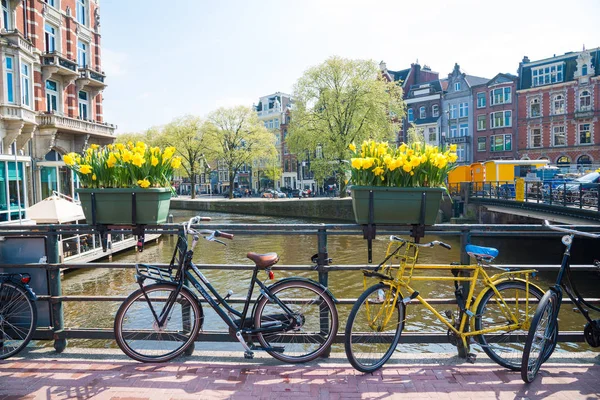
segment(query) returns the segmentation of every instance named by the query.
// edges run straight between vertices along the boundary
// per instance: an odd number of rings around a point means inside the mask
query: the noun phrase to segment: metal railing
[[[71,328],[65,325],[63,307],[65,302],[123,302],[127,296],[63,295],[61,270],[67,268],[73,269],[120,268],[134,268],[135,264],[109,262],[105,263],[65,264],[58,263],[58,235],[91,234],[99,234],[91,225],[37,225],[28,227],[18,226],[0,226],[0,237],[46,237],[47,264],[0,264],[0,268],[14,269],[19,268],[39,268],[47,271],[49,295],[38,295],[38,301],[48,301],[51,312],[51,327],[38,329],[34,338],[40,340],[54,340],[54,348],[60,352],[66,348],[66,339],[115,339],[112,329],[90,328]],[[239,235],[311,235],[316,237],[316,256],[313,264],[293,265],[274,265],[273,270],[294,271],[310,271],[318,274],[318,281],[325,286],[329,286],[330,275],[343,271],[361,271],[367,264],[353,265],[330,265],[327,242],[329,236],[345,235],[362,236],[362,226],[353,224],[224,224],[219,225],[203,224],[202,229],[219,229]],[[464,225],[442,224],[429,227],[425,233],[442,236],[459,236],[461,243],[460,264],[470,264],[470,260],[464,249],[472,237],[520,235],[558,237],[561,233],[548,230],[540,225]],[[407,332],[402,335],[403,343],[447,343],[447,333],[424,332]],[[227,331],[208,331],[204,330],[196,340],[214,342],[235,341]],[[166,224],[158,226],[146,226],[146,234],[157,233],[167,235],[175,235],[181,232],[181,224]],[[198,268],[240,271],[255,268],[250,264],[199,264]],[[378,235],[410,235],[408,226],[378,226]],[[565,331],[560,334],[559,341],[580,342],[584,341],[582,332]],[[456,304],[456,300],[452,298],[426,299],[431,305]],[[592,264],[571,266],[576,271],[598,271]],[[538,271],[553,271],[558,269],[560,265],[534,265]],[[338,298],[340,306],[351,307],[357,300],[353,298]],[[576,229],[586,231],[600,231],[600,226],[596,225],[576,226]],[[131,233],[130,227],[113,231],[114,235]],[[343,327],[336,338],[337,343],[343,342]],[[508,268],[527,268],[527,265],[502,265]],[[242,303],[245,298],[233,298],[231,303]],[[600,299],[587,299],[591,302],[600,304]],[[166,267],[167,263],[154,265]],[[342,320],[340,326],[345,326]]]

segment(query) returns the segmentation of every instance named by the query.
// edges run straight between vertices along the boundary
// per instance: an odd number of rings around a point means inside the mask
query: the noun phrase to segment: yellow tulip
[[[128,150],[127,150],[123,152],[122,157],[123,161],[128,163],[131,162],[132,158],[133,158],[133,154]]]
[[[142,188],[147,188],[151,185],[150,184],[149,180],[145,179],[143,180],[139,180],[137,181],[138,185]]]
[[[402,168],[406,172],[411,172],[412,168],[412,165],[409,163],[405,163]]]
[[[158,158],[153,155],[151,157],[151,164],[152,166],[156,166],[159,162]]]
[[[115,167],[113,166],[117,163],[117,159],[114,153],[110,153],[107,162],[107,166],[110,168]]]
[[[132,160],[132,164],[138,167],[142,167],[142,166],[145,162],[144,156],[138,153],[135,153],[133,156]]]
[[[121,143],[117,143],[116,146],[119,151],[123,151],[125,149],[125,145]]]
[[[172,159],[171,163],[171,167],[175,169],[178,169],[181,165],[181,158],[177,157],[176,157]]]
[[[450,147],[450,151],[455,152],[457,149],[457,145],[455,144],[451,144]]]
[[[80,166],[79,172],[85,175],[86,175],[92,172],[92,169],[90,165],[85,164]]]
[[[67,166],[71,166],[75,164],[75,160],[72,154],[74,153],[70,153],[63,156],[63,160]]]
[[[91,144],[90,147],[91,149],[95,150],[99,149],[99,145],[95,144]]]
[[[92,180],[95,181],[97,180],[97,178],[96,174],[93,174],[92,176]]]
[[[361,158],[352,158],[351,161],[352,168],[359,170],[362,168],[363,164],[363,159]]]
[[[356,147],[354,143],[352,143],[349,145],[349,149],[353,152],[356,152]]]
[[[384,171],[385,170],[381,167],[375,167],[377,168],[373,169],[373,174],[374,172],[375,176],[383,175]]]

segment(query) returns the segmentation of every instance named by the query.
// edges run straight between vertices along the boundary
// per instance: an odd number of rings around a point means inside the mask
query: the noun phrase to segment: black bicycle
[[[587,320],[584,330],[584,338],[591,347],[600,347],[600,320],[592,320],[586,307],[592,310],[600,312],[599,308],[586,301],[576,288],[571,279],[570,256],[571,246],[576,235],[592,238],[600,238],[600,234],[594,234],[550,225],[546,220],[544,224],[551,229],[569,234],[562,237],[562,242],[565,246],[561,267],[555,285],[551,287],[540,300],[530,326],[525,344],[521,366],[521,377],[527,383],[533,382],[541,366],[547,359],[556,345],[558,328],[558,316],[563,296],[563,290],[573,302],[578,310]],[[600,268],[600,262],[594,261],[595,265]],[[544,358],[540,356],[549,352]],[[566,283],[564,280],[566,275]]]
[[[8,273],[0,273],[0,359],[6,359],[18,353],[27,346],[31,339],[36,328],[37,320],[36,296],[32,289],[28,285],[31,279],[30,274]]]
[[[219,231],[197,230],[191,226],[211,218],[195,217],[183,224],[183,235],[179,236],[170,266],[166,269],[144,264],[136,265],[136,281],[140,287],[127,298],[116,314],[114,328],[117,343],[124,353],[135,360],[143,362],[164,362],[179,356],[192,346],[203,326],[204,314],[198,298],[185,281],[189,282],[229,327],[229,332],[242,344],[245,358],[253,358],[253,350],[264,350],[275,358],[288,363],[297,363],[310,361],[324,354],[330,348],[338,329],[338,316],[334,297],[327,288],[307,278],[295,277],[283,279],[269,286],[256,278],[260,270],[266,270],[268,280],[274,277],[271,267],[279,261],[277,253],[257,254],[248,252],[247,257],[255,263],[247,295],[241,312],[235,309],[227,302],[232,292],[222,298],[192,261],[194,248],[202,235],[207,240],[224,244],[219,238],[233,239],[233,235]],[[261,291],[250,311],[252,293],[256,284]],[[192,234],[193,240],[188,250],[187,234]],[[260,345],[254,345],[253,340],[258,340]],[[149,279],[153,284],[143,285]]]

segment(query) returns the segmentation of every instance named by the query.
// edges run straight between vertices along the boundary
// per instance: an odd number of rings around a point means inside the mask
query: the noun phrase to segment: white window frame
[[[431,111],[432,113],[432,117],[439,117],[439,106],[437,105],[432,105]]]
[[[500,134],[496,135],[491,135],[490,138],[490,152],[499,152],[512,151],[513,147],[512,134]],[[496,140],[496,138],[500,138],[501,136],[502,142],[502,150],[494,149]],[[506,144],[507,142],[507,138],[510,138],[510,142],[511,146],[508,150]]]
[[[461,89],[461,84],[460,82],[456,82],[454,85],[454,90],[456,91],[460,91]]]
[[[8,31],[12,30],[13,23],[12,22],[12,14],[10,9],[9,0],[1,0],[0,5],[0,6],[2,10],[2,27]]]
[[[485,152],[486,150],[487,138],[485,137],[479,137],[477,140],[477,151],[480,152]]]
[[[456,125],[450,125],[450,138],[458,137],[458,126]]]
[[[428,139],[429,143],[436,143],[437,141],[437,127],[429,127],[428,130]]]
[[[532,148],[542,148],[543,146],[543,134],[542,127],[534,127],[529,129],[529,147]],[[539,137],[539,146],[535,146],[535,138],[536,138]],[[537,135],[534,131],[538,131]]]
[[[45,21],[44,27],[45,51],[49,53],[56,52],[57,50],[57,43],[59,43],[59,40],[57,40],[57,33],[60,30],[55,26]],[[54,32],[50,32],[46,28],[50,28],[54,30]]]
[[[459,137],[464,137],[468,136],[468,127],[469,127],[468,123],[461,123],[459,126],[459,132],[458,130]]]
[[[59,95],[60,91],[60,87],[58,82],[53,80],[47,79],[44,86],[45,87],[46,97],[46,112],[53,112],[58,113],[60,109],[60,97]],[[56,83],[56,90],[48,89],[48,82]],[[50,106],[52,98],[54,96],[56,104],[56,108],[52,110]]]
[[[457,119],[458,113],[458,108],[456,104],[451,104],[449,107],[449,118],[452,119]]]
[[[459,118],[469,117],[468,116],[469,109],[468,105],[468,102],[464,102],[459,104]]]
[[[88,16],[89,12],[88,8],[88,1],[86,0],[76,0],[76,16],[77,22],[85,26],[88,26],[89,19]]]
[[[89,43],[86,42],[79,39],[78,38],[77,45],[77,63],[80,68],[85,68],[89,66],[88,62],[89,58],[88,55],[89,47]],[[79,46],[83,44],[83,49]]]
[[[553,115],[558,115],[565,114],[566,109],[565,108],[565,96],[562,94],[557,94],[552,97],[552,111]],[[562,105],[558,106],[557,106],[558,101]]]
[[[486,121],[487,119],[485,114],[482,114],[477,116],[477,131],[482,131],[486,130]]]
[[[490,113],[490,127],[491,129],[508,127],[512,127],[512,111],[510,110],[506,110],[502,111],[494,112]],[[501,124],[496,124],[496,119],[498,114],[502,115],[501,116],[500,121],[501,119]],[[509,122],[507,125],[506,120],[508,118],[509,118]]]
[[[512,92],[511,87],[500,87],[502,88],[497,88],[490,91],[490,105],[508,104],[512,102]]]
[[[560,62],[558,63],[550,64],[538,67],[531,67],[532,79],[532,87],[542,86],[557,83],[563,82],[564,78],[564,62]]]
[[[580,145],[592,145],[593,143],[591,135],[591,130],[592,124],[589,122],[585,122],[587,123],[582,123],[578,124],[577,134],[578,138],[577,138],[579,146]],[[589,142],[582,142],[581,140],[581,136],[582,132],[588,132],[589,136]],[[586,126],[587,124],[587,130],[582,130],[582,127]]]
[[[21,104],[27,107],[32,108],[33,99],[32,96],[32,81],[31,72],[32,70],[31,65],[23,62],[21,62]]]
[[[425,106],[421,106],[419,109],[419,119],[425,119],[426,117],[426,108]]]
[[[44,0],[45,2],[45,3],[54,8],[58,8],[57,5],[57,4],[59,0]]]
[[[5,56],[5,70],[6,80],[7,84],[5,84],[6,88],[5,92],[6,98],[7,103],[11,104],[15,104],[15,84],[14,80],[15,70],[15,58],[11,56]],[[10,60],[10,69],[8,66],[8,60]]]
[[[90,105],[90,94],[87,92],[82,90],[77,93],[78,105],[79,119],[84,120],[91,120]],[[86,97],[86,99],[81,99],[80,96],[81,93],[85,93]],[[83,114],[85,109],[85,117]]]
[[[414,122],[414,110],[411,108],[410,107],[407,111],[407,121],[410,123]]]
[[[460,162],[464,162],[466,159],[466,145],[464,144],[457,144],[456,152],[457,156],[457,161]]]
[[[567,143],[566,130],[564,125],[558,125],[552,127],[552,146],[555,147],[562,147],[567,146]],[[562,136],[562,143],[557,143],[557,139]]]
[[[477,108],[485,108],[486,106],[486,93],[484,92],[478,92],[476,98],[477,96]]]
[[[588,111],[592,109],[591,96],[591,91],[586,89],[582,91],[579,95],[578,106],[578,110],[581,111]],[[584,102],[588,104],[583,105],[584,101],[584,100],[588,100]]]
[[[533,118],[537,118],[542,116],[542,107],[541,102],[539,98],[533,98],[529,103],[529,116]],[[539,108],[538,113],[537,115],[534,115],[533,111],[533,107],[534,105],[538,105]]]

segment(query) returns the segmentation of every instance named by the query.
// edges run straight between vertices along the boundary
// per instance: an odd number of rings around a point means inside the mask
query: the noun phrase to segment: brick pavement
[[[544,366],[540,377],[532,385],[524,385],[518,372],[511,372],[488,362],[460,365],[420,364],[413,362],[386,366],[374,374],[361,374],[342,362],[333,363],[329,362],[295,366],[256,362],[192,361],[179,361],[162,364],[141,364],[122,359],[110,360],[77,359],[44,356],[0,361],[0,400],[17,399],[110,399],[114,400],[181,399],[303,399],[420,399],[424,398],[443,399],[600,399],[600,365],[591,363],[552,363]]]

